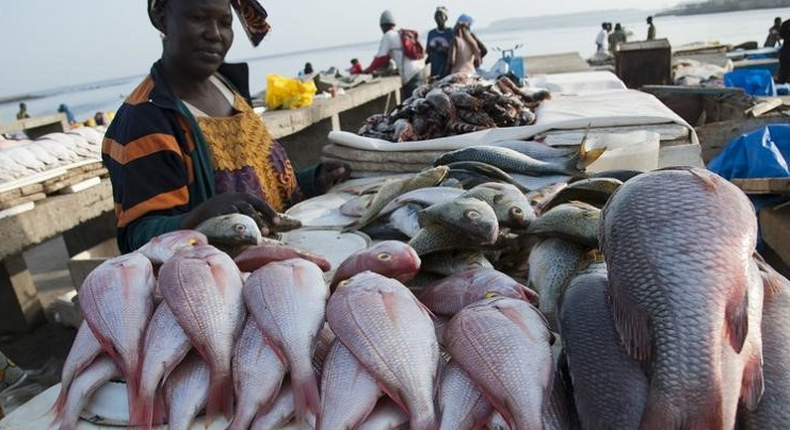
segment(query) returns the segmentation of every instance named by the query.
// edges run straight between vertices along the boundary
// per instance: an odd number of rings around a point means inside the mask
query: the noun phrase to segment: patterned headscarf
[[[267,22],[268,14],[261,4],[255,0],[230,0],[231,5],[239,18],[248,38],[253,46],[257,47],[262,40],[270,30],[270,26]],[[168,0],[147,0],[149,17],[153,25],[159,29],[155,20],[156,12],[165,6]]]

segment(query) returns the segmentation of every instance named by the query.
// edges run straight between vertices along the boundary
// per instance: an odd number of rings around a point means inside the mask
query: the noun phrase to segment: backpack
[[[404,29],[399,29],[399,35],[401,40],[404,57],[413,60],[422,60],[425,56],[425,51],[419,40],[418,32],[414,30]]]

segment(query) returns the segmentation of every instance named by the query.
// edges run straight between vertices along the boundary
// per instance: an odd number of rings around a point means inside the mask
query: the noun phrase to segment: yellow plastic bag
[[[265,99],[265,103],[268,110],[285,109],[293,109],[310,106],[317,91],[315,83],[311,80],[304,82],[297,79],[287,78],[279,75],[269,74],[267,77],[267,83]]]

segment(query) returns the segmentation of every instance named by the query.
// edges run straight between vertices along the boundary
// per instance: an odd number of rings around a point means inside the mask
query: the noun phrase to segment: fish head
[[[247,215],[236,213],[214,217],[205,221],[196,227],[196,230],[204,234],[208,239],[209,243],[227,245],[257,245],[262,241],[262,237],[260,229],[252,218]]]
[[[146,256],[154,264],[161,264],[171,258],[178,252],[195,246],[208,245],[208,238],[203,234],[194,230],[178,230],[160,235],[153,238],[147,243],[137,250]]]
[[[367,257],[368,261],[366,265],[372,271],[397,280],[403,283],[410,281],[419,272],[421,261],[415,250],[407,244],[399,241],[391,240],[387,240],[379,243],[370,248]]]
[[[449,201],[433,205],[420,212],[420,225],[440,224],[459,231],[480,240],[487,244],[494,243],[499,233],[499,224],[497,216],[494,210],[487,202],[473,198],[459,197]]]

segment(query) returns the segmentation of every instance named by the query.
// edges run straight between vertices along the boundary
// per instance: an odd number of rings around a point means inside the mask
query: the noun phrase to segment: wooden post
[[[8,257],[0,263],[0,333],[18,333],[28,331],[44,321],[44,312],[32,279],[22,255],[18,254]]]

